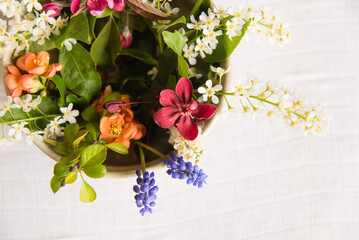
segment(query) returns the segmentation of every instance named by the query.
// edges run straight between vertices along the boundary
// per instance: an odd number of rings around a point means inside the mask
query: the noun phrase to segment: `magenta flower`
[[[72,0],[71,3],[71,12],[75,14],[76,13],[77,14],[83,11],[87,8],[93,16],[97,16],[103,13],[107,5],[110,9],[112,9],[116,11],[122,11],[125,6],[125,0],[86,0],[84,5],[85,6],[80,9],[80,5],[82,0]]]
[[[64,6],[65,7],[69,7],[70,5],[69,3],[60,1],[52,1],[50,2],[45,3],[41,6],[43,7],[42,11],[46,13],[51,10],[55,11],[54,12],[53,14],[49,15],[49,17],[55,17],[59,16],[60,13]]]
[[[163,90],[160,94],[159,99],[160,104],[165,107],[158,110],[154,115],[154,120],[160,127],[165,128],[169,128],[176,125],[179,132],[185,139],[189,140],[193,140],[197,138],[198,134],[198,129],[197,124],[203,123],[203,119],[208,119],[212,117],[216,110],[215,106],[211,104],[204,104],[198,103],[192,99],[193,93],[193,88],[192,84],[190,80],[186,78],[181,78],[177,84],[175,91],[168,89]]]

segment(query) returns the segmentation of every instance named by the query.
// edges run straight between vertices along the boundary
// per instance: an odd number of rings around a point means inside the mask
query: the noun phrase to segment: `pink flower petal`
[[[72,0],[71,3],[70,8],[72,13],[76,13],[79,9],[80,3],[81,5],[81,0]]]
[[[182,102],[186,105],[190,103],[192,99],[193,93],[193,87],[191,82],[189,79],[182,77],[179,81],[176,86],[176,93]]]
[[[87,3],[87,7],[91,14],[91,15],[96,16],[102,14],[106,7],[106,0],[88,0]]]
[[[119,12],[123,10],[125,6],[125,1],[123,0],[107,0],[107,3],[109,7],[110,8],[114,10]],[[112,7],[110,6],[110,2],[112,2]]]
[[[192,111],[191,115],[196,118],[199,119],[207,119],[211,118],[214,114],[216,110],[216,107],[214,105],[210,104],[203,104],[199,103],[196,109]]]
[[[179,110],[171,107],[163,107],[156,112],[153,117],[156,124],[163,128],[168,128],[174,126],[178,119],[181,115],[181,112],[177,111]]]
[[[177,125],[178,132],[186,139],[191,141],[196,139],[198,135],[198,128],[196,124],[191,117],[187,115],[184,115],[180,117],[180,118]]]
[[[179,98],[176,93],[172,90],[168,89],[166,89],[162,91],[161,92],[159,97],[159,101],[162,106],[166,107],[181,108],[181,104],[182,105]]]

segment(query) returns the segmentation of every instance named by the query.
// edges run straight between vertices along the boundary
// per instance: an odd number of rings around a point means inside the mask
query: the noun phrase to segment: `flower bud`
[[[122,49],[126,49],[127,48],[131,45],[132,41],[133,38],[128,26],[125,26],[123,30],[123,31],[120,36],[121,36],[122,45]]]
[[[19,84],[23,89],[29,93],[35,93],[40,90],[43,89],[44,89],[44,87],[40,81],[35,77],[34,76],[29,74],[24,74],[26,75],[22,75],[19,79]]]

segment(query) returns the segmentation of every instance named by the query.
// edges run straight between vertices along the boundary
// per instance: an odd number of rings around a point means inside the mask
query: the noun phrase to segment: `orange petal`
[[[54,65],[56,69],[56,71],[58,71],[62,70],[63,66],[61,63],[55,63]]]
[[[122,137],[124,136],[120,136],[118,137],[113,141],[117,143],[121,143],[127,148],[129,148],[130,147],[130,143],[129,139]]]
[[[131,139],[136,135],[137,131],[137,127],[135,123],[131,122],[130,123],[126,123],[122,131],[122,135],[121,136],[126,139]]]
[[[56,73],[57,69],[56,71],[56,67],[55,64],[50,64],[52,65],[49,65],[47,72],[43,75],[48,78],[52,78]]]
[[[32,74],[42,75],[43,74],[47,71],[48,67],[47,65],[45,66],[40,66],[30,69],[28,72]]]
[[[50,64],[49,63],[49,61],[50,57],[48,52],[44,51],[40,51],[37,56],[37,60],[46,65]]]
[[[105,98],[110,94],[112,93],[112,89],[111,85],[109,85],[105,88],[104,92],[104,96],[103,94],[104,98]]]
[[[106,116],[102,118],[100,122],[100,130],[101,134],[109,134],[109,129],[110,125],[109,118]]]
[[[113,136],[111,135],[104,134],[100,134],[100,139],[103,139],[107,141],[107,143],[112,143],[113,141]]]
[[[12,92],[19,86],[19,77],[12,74],[8,74],[5,78],[5,82],[7,86],[11,93]]]
[[[21,74],[17,67],[13,65],[7,65],[7,68],[8,72],[12,74],[17,76],[21,76]]]
[[[144,135],[145,137],[146,131],[146,127],[143,125],[138,123],[136,124],[137,126],[137,132],[132,138],[132,139],[137,140],[141,139]]]
[[[25,69],[23,70],[28,71],[38,66],[37,65],[35,62],[36,58],[36,55],[33,53],[30,52],[28,53],[24,56],[25,58],[24,62],[25,68]],[[20,66],[19,67],[21,70]]]
[[[15,97],[20,97],[22,92],[22,88],[20,87],[16,88],[12,93],[11,96],[14,100]]]
[[[127,122],[131,122],[133,119],[133,115],[134,117],[133,111],[127,106],[125,107],[123,107],[123,109],[121,111],[124,116],[124,118],[126,121]]]
[[[22,75],[19,79],[19,84],[24,90],[29,92],[34,86],[35,82],[35,80],[33,76],[29,74],[26,74]]]

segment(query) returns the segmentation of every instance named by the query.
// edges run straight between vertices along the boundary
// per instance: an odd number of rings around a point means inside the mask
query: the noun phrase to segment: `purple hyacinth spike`
[[[207,184],[206,181],[207,176],[203,171],[203,169],[199,169],[198,165],[193,166],[191,162],[184,162],[183,157],[179,157],[177,156],[172,152],[170,152],[170,155],[171,159],[166,159],[164,160],[164,164],[168,167],[167,174],[171,176],[172,178],[177,179],[187,179],[187,184],[199,187],[199,188],[203,187],[203,184]]]
[[[157,199],[156,194],[159,190],[158,186],[155,186],[155,181],[154,176],[155,176],[154,172],[150,173],[147,171],[143,174],[143,178],[140,170],[136,170],[137,180],[136,179],[137,185],[133,185],[133,191],[136,193],[134,199],[135,197],[136,205],[140,208],[140,212],[142,216],[147,212],[152,213],[152,207],[156,206],[155,200]]]

